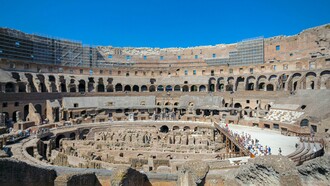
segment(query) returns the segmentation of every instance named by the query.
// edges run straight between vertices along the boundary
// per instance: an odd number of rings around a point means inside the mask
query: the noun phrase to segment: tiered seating
[[[323,147],[320,143],[316,142],[301,142],[298,147],[296,151],[286,156],[289,158],[293,161],[298,165],[302,164],[305,161],[318,157],[323,155]]]
[[[305,113],[303,112],[293,111],[285,110],[271,109],[267,115],[265,117],[266,120],[277,121],[283,122],[290,123],[292,124],[296,122],[298,118],[302,116]]]

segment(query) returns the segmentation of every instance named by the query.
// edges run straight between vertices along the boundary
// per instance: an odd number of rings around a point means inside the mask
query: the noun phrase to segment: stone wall
[[[55,181],[55,186],[99,186],[101,185],[98,181],[94,173],[78,173],[74,174],[68,174],[62,175],[57,177]]]
[[[38,185],[49,186],[53,186],[57,175],[55,171],[50,169],[42,168],[30,165],[26,163],[13,160],[9,159],[0,159],[0,185],[3,186],[34,186]]]

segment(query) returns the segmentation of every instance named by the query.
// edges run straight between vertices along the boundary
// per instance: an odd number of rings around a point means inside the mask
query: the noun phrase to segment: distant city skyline
[[[309,28],[330,23],[330,15],[328,11],[330,4],[330,0],[303,1],[293,0],[289,1],[279,0],[275,2],[267,2],[259,0],[251,1],[230,1],[212,0],[208,1],[186,0],[179,1],[171,0],[163,1],[157,0],[135,1],[130,0],[124,1],[99,1],[91,3],[91,1],[67,1],[63,0],[53,1],[45,1],[1,0],[0,27],[6,27],[27,33],[71,40],[80,41],[84,44],[99,46],[130,47],[158,47],[162,48],[175,47],[189,47],[209,45],[237,43],[242,40],[262,36],[266,38],[281,35],[293,35]]]

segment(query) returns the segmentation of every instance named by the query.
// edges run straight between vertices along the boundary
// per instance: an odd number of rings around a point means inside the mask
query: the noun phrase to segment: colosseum
[[[65,186],[82,185],[115,186],[119,185],[154,186],[177,186],[267,185],[329,185],[330,179],[330,23],[304,30],[294,36],[259,37],[243,40],[237,43],[183,48],[143,48],[100,46],[90,46],[79,42],[31,34],[8,28],[0,28],[0,185],[28,185]]]

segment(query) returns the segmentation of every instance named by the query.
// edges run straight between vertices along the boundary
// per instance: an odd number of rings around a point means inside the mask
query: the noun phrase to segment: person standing
[[[279,150],[279,155],[282,155],[282,151],[280,147]]]

